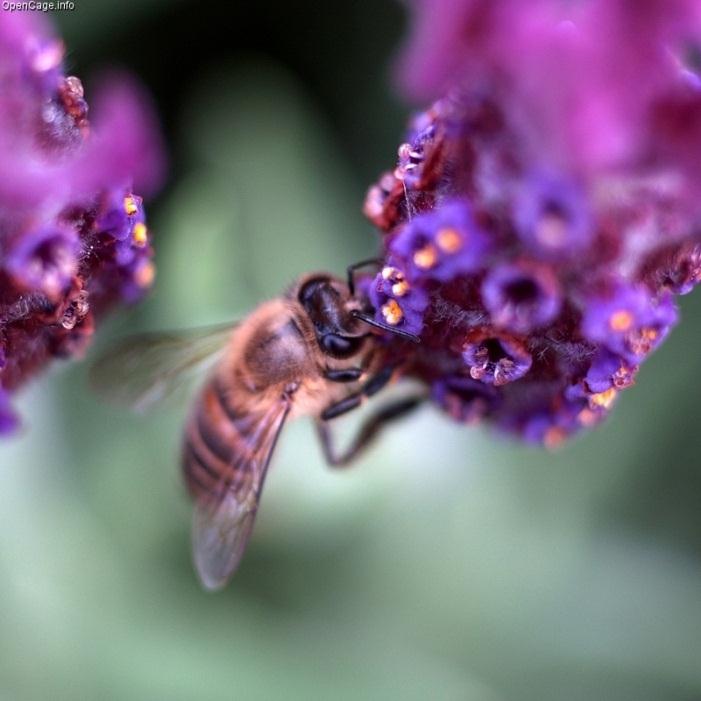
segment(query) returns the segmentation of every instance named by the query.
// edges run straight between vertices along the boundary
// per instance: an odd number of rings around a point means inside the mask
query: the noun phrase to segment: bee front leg
[[[356,381],[363,375],[363,369],[359,367],[349,367],[351,368],[335,369],[327,369],[324,374],[325,378],[332,381],[344,383]]]
[[[334,446],[330,428],[323,417],[315,422],[317,431],[325,458],[330,465],[336,467],[345,467],[370,445],[379,434],[385,425],[408,414],[420,405],[426,397],[416,396],[396,401],[379,410],[365,421],[351,443],[344,451],[339,453]],[[358,404],[361,399],[358,395]]]
[[[381,390],[391,379],[396,367],[393,365],[388,365],[381,370],[367,382],[363,386],[358,392],[350,395],[326,408],[321,415],[321,420],[326,421],[335,418],[356,408],[361,404],[364,398],[372,396]],[[362,369],[358,368],[350,368],[345,370],[331,371],[327,371],[326,376],[329,379],[334,379],[341,382],[352,381],[352,377],[347,377],[345,373],[349,373],[357,379],[362,373]],[[328,373],[337,373],[334,377],[330,377]]]
[[[328,421],[356,408],[362,403],[363,397],[362,393],[356,393],[358,394],[353,394],[335,403],[328,407],[321,413],[321,421]]]

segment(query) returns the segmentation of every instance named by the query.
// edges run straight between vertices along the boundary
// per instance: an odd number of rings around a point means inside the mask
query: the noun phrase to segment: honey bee
[[[93,367],[92,380],[99,393],[142,410],[165,395],[190,371],[210,359],[217,359],[191,407],[184,431],[182,469],[187,490],[194,501],[193,536],[193,561],[202,585],[210,591],[222,588],[238,567],[251,534],[269,463],[284,422],[301,415],[314,417],[323,452],[329,465],[346,466],[373,440],[386,423],[408,413],[422,401],[422,396],[407,397],[383,407],[367,418],[348,447],[340,453],[335,449],[327,422],[354,409],[401,374],[404,342],[388,345],[376,329],[390,332],[401,341],[419,342],[415,336],[375,320],[355,291],[354,272],[370,260],[349,267],[347,282],[326,273],[307,274],[298,279],[283,296],[262,304],[239,324],[201,332],[155,334],[128,339],[102,357]]]

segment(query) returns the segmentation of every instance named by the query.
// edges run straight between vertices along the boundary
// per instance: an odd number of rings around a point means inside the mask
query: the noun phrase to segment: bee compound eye
[[[330,293],[335,292],[329,281],[326,277],[316,277],[306,282],[300,290],[298,294],[298,298],[301,304],[309,311],[313,311],[325,302],[325,297]]]
[[[356,337],[347,337],[332,333],[327,333],[320,337],[320,344],[323,350],[328,354],[334,357],[341,358],[349,357],[355,354],[359,349],[363,339]]]

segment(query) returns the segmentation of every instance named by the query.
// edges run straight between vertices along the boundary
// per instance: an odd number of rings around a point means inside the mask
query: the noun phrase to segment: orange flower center
[[[383,317],[384,317],[388,324],[394,326],[400,323],[404,315],[402,310],[396,300],[390,299],[387,303],[383,305],[381,309]]]
[[[433,245],[429,243],[414,253],[413,260],[416,266],[422,269],[429,269],[435,266],[438,256],[436,249]]]
[[[141,287],[150,287],[154,280],[156,272],[155,267],[151,262],[149,262],[137,269],[134,275],[135,282]]]
[[[132,238],[133,242],[136,246],[141,247],[145,246],[147,242],[147,236],[148,230],[144,223],[138,222],[134,227],[132,231]]]
[[[454,228],[443,228],[437,232],[436,239],[439,248],[446,253],[453,254],[460,250],[464,244],[459,233]]]
[[[626,310],[619,310],[612,314],[609,320],[609,325],[612,330],[616,332],[626,332],[632,327],[634,319],[632,314]]]
[[[135,214],[138,210],[135,199],[131,196],[126,196],[124,199],[124,210],[127,215],[131,215]]]
[[[409,284],[404,279],[392,285],[392,293],[396,296],[400,297],[406,294],[410,288]]]
[[[612,405],[616,397],[617,393],[616,389],[611,388],[607,390],[593,395],[589,397],[589,402],[592,407],[599,407],[607,409]]]

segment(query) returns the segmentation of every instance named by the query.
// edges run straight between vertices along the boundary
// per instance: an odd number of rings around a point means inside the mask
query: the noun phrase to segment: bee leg
[[[357,393],[350,395],[326,408],[321,415],[321,420],[326,421],[332,419],[356,408],[361,404],[364,398],[372,396],[379,391],[389,382],[396,367],[393,364],[385,367],[367,382]],[[327,371],[326,378],[342,382],[351,381],[356,378],[343,376],[342,373],[349,372],[354,375],[356,370],[360,370],[360,375],[363,371],[358,368],[350,368],[346,370]],[[329,373],[339,374],[337,376],[331,377]]]
[[[322,421],[327,421],[357,408],[361,403],[364,396],[360,393],[349,396],[328,407],[322,412],[321,417]]]
[[[396,401],[379,410],[365,421],[349,446],[343,452],[338,453],[334,446],[329,425],[322,419],[317,421],[316,426],[324,455],[329,465],[336,467],[345,467],[373,442],[387,423],[403,417],[419,406],[424,400],[425,396],[416,396]]]
[[[329,380],[342,383],[355,381],[359,379],[363,373],[363,369],[359,367],[349,367],[351,368],[339,369],[327,369],[323,375]]]
[[[371,397],[385,387],[391,379],[395,369],[396,369],[396,365],[388,365],[383,368],[362,387],[361,392],[365,397]]]

